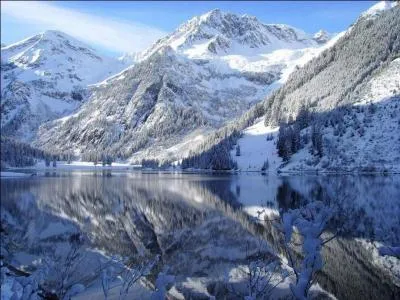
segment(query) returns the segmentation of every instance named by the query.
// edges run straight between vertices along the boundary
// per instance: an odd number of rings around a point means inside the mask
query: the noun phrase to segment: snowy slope
[[[277,138],[278,127],[265,127],[263,118],[242,132],[244,136],[239,140],[238,144],[240,148],[240,156],[236,156],[236,149],[232,150],[231,155],[238,164],[238,169],[242,171],[261,171],[261,168],[267,160],[269,164],[269,171],[273,172],[277,170],[281,163],[281,158],[278,156],[275,143]],[[270,135],[274,136],[272,140],[267,139]]]
[[[399,118],[400,114],[400,78],[399,41],[400,20],[399,7],[378,3],[359,18],[358,22],[345,33],[340,35],[339,40],[319,57],[291,75],[285,85],[272,97],[266,99],[266,123],[272,125],[295,118],[302,104],[308,107],[315,117],[314,124],[321,127],[323,151],[322,158],[312,154],[311,127],[307,127],[301,131],[300,135],[304,141],[301,149],[290,157],[289,161],[278,168],[283,171],[302,171],[306,170],[335,171],[387,171],[398,172],[400,168]],[[246,160],[246,165],[254,165],[254,169],[260,169],[263,163],[256,157],[265,155],[267,144],[261,149],[252,136],[253,127],[244,130],[244,137],[237,142],[251,153]],[[266,132],[268,128],[256,123],[260,132]],[[239,168],[243,168],[243,159],[232,156],[239,163]]]
[[[100,55],[94,50],[70,36],[58,31],[47,31],[13,44],[1,48],[1,126],[4,133],[29,141],[34,137],[38,126],[44,122],[68,114],[80,106],[86,99],[85,89],[87,85],[102,80],[125,67],[124,63]]]
[[[49,150],[64,151],[67,144],[75,149],[77,156],[100,148],[122,157],[129,157],[133,160],[152,157],[175,159],[185,154],[201,140],[202,136],[234,119],[282,84],[297,65],[301,66],[321,51],[321,44],[303,32],[286,25],[266,25],[249,16],[239,16],[215,10],[203,15],[192,19],[142,53],[122,56],[120,60],[135,63],[125,70],[93,86],[89,102],[82,107],[76,114],[42,127],[36,143]]]
[[[361,14],[361,18],[373,19],[374,17],[378,16],[385,11],[389,10],[395,7],[395,6],[399,4],[395,1],[380,1],[371,7],[366,11]]]
[[[349,114],[343,117],[342,124],[344,132],[338,135],[334,127],[323,128],[324,142],[336,151],[326,150],[326,154],[318,162],[310,153],[310,144],[293,156],[289,162],[282,170],[287,171],[300,169],[305,170],[334,170],[338,169],[348,171],[358,170],[365,171],[389,171],[400,172],[400,57],[391,62],[387,68],[368,82],[365,87],[363,93],[351,109]]]

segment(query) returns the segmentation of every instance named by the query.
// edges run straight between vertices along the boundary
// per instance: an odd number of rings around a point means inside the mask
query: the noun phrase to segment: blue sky
[[[59,29],[93,46],[103,52],[114,55],[129,51],[140,51],[144,49],[157,39],[172,31],[180,24],[194,16],[203,14],[212,9],[216,8],[233,13],[254,15],[261,21],[265,23],[285,23],[299,28],[309,33],[314,33],[320,29],[324,29],[330,32],[339,32],[345,29],[363,12],[378,1],[253,1],[144,1],[140,2],[118,1],[105,1],[93,2],[89,1],[31,2],[15,2],[1,1],[1,42],[9,44],[47,29]]]

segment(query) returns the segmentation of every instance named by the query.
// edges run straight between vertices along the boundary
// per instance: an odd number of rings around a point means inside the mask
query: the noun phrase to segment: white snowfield
[[[240,156],[236,156],[236,149],[231,150],[231,155],[238,165],[239,170],[244,171],[261,171],[264,162],[268,160],[269,166],[269,171],[276,171],[283,160],[278,156],[275,143],[276,143],[277,135],[279,128],[278,126],[273,128],[264,126],[264,119],[262,118],[252,126],[246,129],[243,133],[243,137],[239,139],[238,144],[240,147]],[[273,135],[273,140],[266,140],[269,135]]]

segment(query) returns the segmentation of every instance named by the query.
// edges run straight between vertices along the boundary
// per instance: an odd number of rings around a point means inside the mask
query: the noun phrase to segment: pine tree
[[[109,166],[111,166],[113,161],[113,159],[111,155],[107,155],[106,162]]]
[[[323,147],[322,138],[322,134],[320,125],[316,124],[317,125],[314,124],[311,129],[311,139],[314,153],[318,155],[320,157],[322,157],[323,153]]]
[[[300,108],[299,112],[297,116],[296,123],[299,125],[300,129],[300,130],[305,128],[309,126],[310,118],[310,114],[308,109],[303,103]]]
[[[293,131],[290,126],[285,123],[281,123],[278,136],[277,147],[278,151],[278,155],[283,158],[284,162],[289,160],[292,153],[292,147]]]
[[[286,124],[282,123],[280,126],[278,136],[277,146],[278,154],[280,157],[284,157],[285,153],[285,134],[285,130]]]
[[[240,150],[240,146],[238,144],[236,147],[236,156],[240,156],[241,154]]]
[[[69,151],[67,154],[67,164],[71,164],[72,156],[71,152]]]
[[[268,158],[263,164],[262,169],[261,167],[261,171],[265,171],[269,169],[269,163]]]
[[[296,153],[300,148],[300,129],[299,124],[298,126],[297,123],[293,125],[292,133],[291,138],[292,139],[291,146],[291,151],[292,153]]]

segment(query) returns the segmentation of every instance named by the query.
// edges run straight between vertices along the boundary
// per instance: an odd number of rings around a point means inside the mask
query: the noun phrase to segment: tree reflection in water
[[[168,266],[169,273],[175,276],[175,287],[185,296],[218,295],[226,292],[226,272],[237,276],[239,267],[247,266],[257,255],[286,254],[283,233],[271,222],[258,222],[256,217],[281,220],[284,214],[317,202],[331,209],[332,213],[322,235],[324,239],[337,235],[333,240],[322,247],[322,269],[317,272],[316,280],[322,288],[340,298],[352,299],[357,298],[388,299],[395,297],[399,291],[399,274],[373,262],[373,254],[360,240],[371,240],[391,246],[400,245],[400,182],[399,177],[317,176],[268,177],[245,175],[233,176],[169,174],[115,173],[108,172],[88,173],[48,174],[44,177],[13,180],[1,180],[2,225],[25,250],[33,255],[39,256],[62,242],[62,237],[71,232],[82,232],[88,239],[90,248],[97,249],[109,255],[118,255],[122,257],[133,257],[137,254],[152,256],[159,255],[161,264],[155,270]],[[187,280],[200,280],[206,289],[200,292],[188,287]],[[8,249],[8,257],[17,260],[20,249]],[[296,258],[301,262],[304,257],[300,251],[296,251]],[[260,249],[260,241],[265,241],[267,246]],[[154,284],[156,275],[147,277]]]

